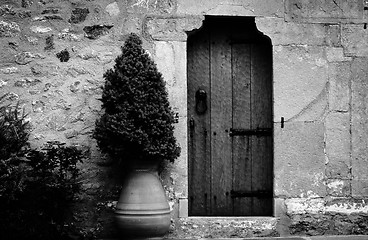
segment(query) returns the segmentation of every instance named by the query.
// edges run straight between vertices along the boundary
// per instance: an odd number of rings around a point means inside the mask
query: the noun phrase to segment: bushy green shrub
[[[169,161],[173,162],[179,155],[180,149],[173,134],[175,120],[173,112],[169,104],[167,93],[162,75],[158,71],[156,65],[143,48],[141,39],[137,35],[132,33],[129,36],[122,47],[122,54],[116,58],[114,68],[107,70],[103,76],[106,80],[103,89],[102,100],[103,115],[96,122],[94,137],[97,141],[98,145],[102,152],[109,154],[112,158],[125,164],[129,164],[135,161],[146,161],[160,163],[164,161]]]
[[[49,142],[41,149],[31,149],[28,142],[29,132],[29,125],[25,118],[27,116],[19,112],[19,105],[13,106],[8,105],[0,107],[0,234],[0,238],[5,240],[16,239],[65,239],[69,232],[75,230],[69,226],[66,226],[66,215],[69,206],[73,198],[78,191],[80,185],[78,181],[79,171],[76,164],[82,160],[83,156],[82,151],[73,146],[64,146],[64,144],[57,142]]]
[[[0,231],[4,239],[64,239],[70,231],[75,230],[67,226],[65,221],[72,199],[79,190],[80,185],[78,182],[79,170],[76,164],[81,161],[83,157],[82,151],[72,146],[67,147],[60,143],[56,142],[49,142],[40,150],[30,149],[22,156],[18,155],[5,159],[0,159],[0,182],[1,182],[0,195]]]

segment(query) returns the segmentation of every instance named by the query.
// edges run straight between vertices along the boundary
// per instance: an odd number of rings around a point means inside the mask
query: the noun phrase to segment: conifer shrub
[[[101,151],[108,154],[112,159],[126,166],[138,161],[145,161],[160,164],[166,161],[173,162],[179,155],[180,149],[173,134],[175,119],[174,114],[169,103],[164,81],[162,75],[157,69],[156,65],[143,48],[141,39],[136,34],[132,33],[128,37],[124,44],[121,48],[122,52],[115,60],[115,64],[113,68],[106,71],[103,76],[105,80],[102,96],[102,108],[104,111],[103,115],[96,121],[94,136]]]

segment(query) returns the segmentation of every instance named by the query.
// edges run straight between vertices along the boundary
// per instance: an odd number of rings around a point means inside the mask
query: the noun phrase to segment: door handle
[[[197,114],[199,114],[200,115],[205,113],[207,110],[207,94],[205,90],[201,89],[197,90],[197,91],[195,95],[196,105],[196,107],[195,107]]]
[[[195,125],[195,123],[193,117],[191,117],[189,121],[189,123],[190,129],[194,129]]]

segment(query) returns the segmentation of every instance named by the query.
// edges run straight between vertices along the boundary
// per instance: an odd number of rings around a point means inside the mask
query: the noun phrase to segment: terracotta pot
[[[170,208],[164,190],[156,172],[142,169],[134,169],[125,182],[117,205],[116,216],[116,221],[120,231],[123,236],[138,237],[161,237],[165,235],[169,229],[171,221],[170,212]]]

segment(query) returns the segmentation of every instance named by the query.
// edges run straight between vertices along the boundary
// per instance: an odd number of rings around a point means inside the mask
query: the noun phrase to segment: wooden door
[[[206,18],[202,29],[188,37],[188,121],[189,143],[189,214],[193,216],[272,216],[273,170],[272,111],[272,46],[269,39],[257,31],[253,18]]]

